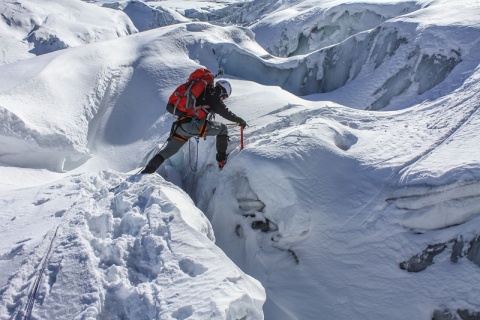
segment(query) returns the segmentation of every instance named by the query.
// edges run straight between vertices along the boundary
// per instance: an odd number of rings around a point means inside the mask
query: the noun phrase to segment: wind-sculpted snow
[[[138,1],[130,1],[123,4],[117,2],[105,4],[102,6],[120,10],[127,14],[135,26],[140,32],[165,26],[189,21],[189,20],[173,10],[159,6],[151,7],[146,3]]]
[[[0,9],[2,13],[0,21],[0,30],[4,31],[0,37],[1,48],[0,65],[17,61],[58,50],[99,41],[114,39],[137,32],[136,28],[123,12],[106,9],[98,9],[97,6],[80,1],[69,1],[68,6],[65,6],[65,1],[51,0],[46,1],[32,0],[22,0],[18,1],[6,0],[1,2]]]
[[[5,120],[0,123],[0,130],[4,142],[0,155],[4,163],[16,163],[21,166],[27,166],[27,162],[34,167],[60,171],[73,168],[88,159],[90,150],[89,140],[95,132],[95,116],[100,112],[105,112],[108,107],[109,94],[113,95],[122,69],[118,65],[111,68],[98,63],[107,52],[100,49],[87,56],[72,59],[76,52],[71,51],[67,54],[59,52],[39,57],[34,60],[23,61],[18,64],[2,66],[6,75],[12,75],[1,83],[0,104],[0,117]],[[17,73],[18,68],[32,71],[29,73]],[[70,72],[65,72],[66,65]],[[50,124],[44,127],[45,121]]]
[[[242,272],[213,244],[214,238],[210,223],[179,188],[156,176],[133,176],[122,182],[128,176],[107,172],[97,174],[79,175],[57,182],[49,188],[55,188],[57,193],[64,189],[77,199],[68,210],[63,212],[56,238],[53,232],[48,232],[43,242],[35,248],[27,258],[30,263],[24,264],[8,281],[2,291],[1,318],[19,319],[25,316],[24,310],[35,279],[43,271],[36,268],[42,259],[46,259],[45,275],[40,284],[31,316],[44,319],[75,318],[118,319],[164,319],[171,318],[184,319],[188,317],[202,319],[261,319],[264,292],[259,283]],[[42,202],[36,202],[36,207],[48,204],[48,198]],[[51,255],[45,257],[50,242],[52,246]]]
[[[187,78],[192,69],[199,65],[194,62],[178,65],[178,55],[208,62],[213,66],[215,62],[214,49],[218,43],[238,43],[249,49],[262,50],[254,42],[249,31],[230,27],[220,28],[204,23],[191,23],[167,28],[129,38],[125,37],[116,42],[94,44],[83,51],[72,48],[1,67],[2,73],[9,76],[0,81],[0,115],[5,121],[0,122],[1,139],[4,143],[0,147],[0,157],[4,163],[60,171],[73,169],[84,163],[96,152],[112,152],[118,154],[118,149],[123,147],[127,154],[118,161],[124,164],[126,159],[130,158],[130,164],[121,170],[131,170],[140,162],[133,153],[131,143],[137,143],[151,134],[164,134],[168,132],[167,126],[159,125],[159,130],[148,131],[149,127],[165,112],[164,105],[173,88]],[[110,146],[104,149],[100,146],[106,143]],[[202,46],[200,50],[195,49],[201,42]]]

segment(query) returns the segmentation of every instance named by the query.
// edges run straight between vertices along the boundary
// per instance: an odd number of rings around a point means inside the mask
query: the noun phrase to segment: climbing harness
[[[170,135],[167,139],[167,141],[170,141],[172,138],[185,142],[189,139],[176,133],[177,130],[180,125],[184,123],[188,123],[192,121],[192,119],[194,118],[185,116],[183,117],[179,117],[176,121],[172,123],[171,132],[170,130]]]
[[[185,142],[189,141],[189,159],[190,169],[194,172],[196,172],[198,167],[198,152],[199,139],[202,138],[206,139],[206,135],[208,128],[208,124],[205,120],[199,129],[197,136],[194,136],[196,143],[195,165],[193,165],[193,161],[191,155],[191,145],[192,147],[191,140],[187,137],[183,136],[177,133],[178,127],[184,124],[188,123],[190,124],[187,132],[191,132],[193,124],[198,127],[199,119],[193,117],[185,116],[180,118],[172,124],[170,135],[167,141],[169,141],[172,139],[176,139]]]

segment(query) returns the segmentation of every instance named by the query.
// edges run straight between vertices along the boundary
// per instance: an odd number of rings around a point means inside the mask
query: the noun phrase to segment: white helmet
[[[219,85],[222,89],[223,94],[225,94],[228,98],[231,94],[232,90],[230,83],[226,80],[220,80],[216,82],[216,85]]]

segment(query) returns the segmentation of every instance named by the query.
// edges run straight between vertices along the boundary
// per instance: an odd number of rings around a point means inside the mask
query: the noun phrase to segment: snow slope
[[[77,46],[93,42],[112,39],[138,32],[133,24],[123,12],[106,9],[100,9],[96,6],[79,0],[65,2],[60,0],[55,1],[23,0],[18,1],[7,0],[0,2],[0,10],[2,14],[0,21],[0,64],[6,64],[65,48]]]
[[[479,6],[474,0],[455,3],[444,1],[370,1],[366,2],[298,1],[253,1],[203,8],[204,2],[166,1],[151,3],[185,15],[187,4],[206,18],[236,9],[243,27],[220,26],[205,22],[188,22],[189,15],[170,25],[124,37],[63,50],[0,66],[0,112],[0,184],[2,243],[0,248],[1,318],[21,319],[33,301],[32,318],[161,319],[472,319],[479,318],[480,214],[479,88]],[[229,163],[221,172],[216,168],[214,138],[191,142],[161,167],[158,175],[144,176],[134,174],[167,138],[172,120],[163,107],[173,88],[200,64],[214,70],[223,67],[234,91],[227,103],[230,109],[247,121],[244,151],[239,148],[239,128],[230,127]],[[338,31],[320,40],[318,30],[328,30],[327,25]],[[242,8],[255,8],[249,19],[241,15]],[[266,37],[288,29],[282,38]],[[29,300],[37,282],[39,292]],[[151,14],[152,25],[160,21]]]
[[[210,223],[179,188],[156,176],[147,177],[135,176],[122,182],[128,175],[109,172],[75,175],[35,189],[36,195],[35,199],[24,198],[26,191],[13,191],[1,199],[20,198],[24,202],[31,201],[30,209],[12,217],[2,217],[15,221],[9,225],[13,230],[24,227],[24,233],[10,235],[9,240],[17,245],[10,255],[14,256],[27,250],[33,250],[31,254],[22,254],[24,261],[2,291],[2,318],[20,318],[26,315],[26,303],[32,286],[24,286],[41,273],[36,270],[39,261],[46,259],[47,245],[52,247],[45,270],[44,284],[38,292],[34,314],[36,318],[72,319],[115,318],[141,319],[192,318],[226,319],[260,318],[264,295],[256,281],[241,272],[213,242],[214,238]],[[45,221],[41,229],[52,228],[43,240],[38,233],[38,221],[35,229],[26,219],[37,212],[41,213]],[[5,201],[5,211],[15,213],[19,209],[17,204]],[[196,298],[199,292],[209,292],[203,299]],[[120,185],[109,191],[114,183]]]

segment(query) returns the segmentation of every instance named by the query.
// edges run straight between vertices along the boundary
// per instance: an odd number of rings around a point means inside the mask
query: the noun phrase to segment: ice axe
[[[240,126],[240,150],[243,150],[244,148],[244,127],[242,126]],[[236,123],[229,123],[226,125],[231,126],[237,126],[240,124]]]

